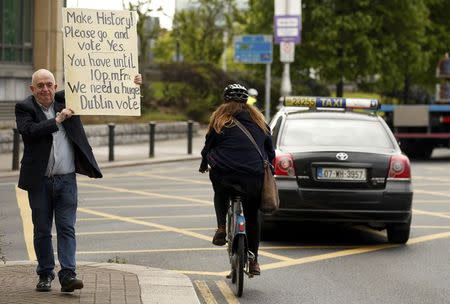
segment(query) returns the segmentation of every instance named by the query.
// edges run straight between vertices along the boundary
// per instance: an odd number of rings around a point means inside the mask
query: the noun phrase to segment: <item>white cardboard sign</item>
[[[66,106],[74,111],[78,115],[108,115],[141,116],[140,89],[134,82],[134,78],[138,73],[137,33],[136,29],[137,19],[136,13],[132,11],[115,11],[62,8],[63,22],[64,65],[65,73],[65,90]]]

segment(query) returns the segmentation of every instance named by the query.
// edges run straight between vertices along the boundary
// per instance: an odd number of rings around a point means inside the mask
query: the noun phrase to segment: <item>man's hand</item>
[[[137,74],[134,79],[134,83],[140,85],[142,84],[142,78],[141,74]]]
[[[57,123],[61,123],[67,119],[70,119],[74,113],[71,109],[65,108],[60,112],[56,114],[56,118],[55,119]]]

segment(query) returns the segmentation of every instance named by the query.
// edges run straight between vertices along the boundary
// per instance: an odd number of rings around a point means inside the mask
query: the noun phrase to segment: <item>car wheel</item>
[[[411,220],[407,223],[401,224],[390,224],[387,228],[387,236],[388,240],[390,243],[399,244],[404,244],[408,241],[410,233]]]

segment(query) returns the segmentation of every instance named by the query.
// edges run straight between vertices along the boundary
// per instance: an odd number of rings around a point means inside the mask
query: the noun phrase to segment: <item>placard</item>
[[[71,108],[76,115],[108,115],[141,116],[140,89],[134,82],[134,78],[138,73],[137,30],[136,32],[137,16],[134,11],[116,11],[63,8],[63,30],[65,86],[66,107]]]

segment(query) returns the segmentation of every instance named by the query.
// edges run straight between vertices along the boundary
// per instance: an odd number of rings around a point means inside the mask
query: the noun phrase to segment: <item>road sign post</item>
[[[280,43],[280,61],[284,63],[282,75],[281,90],[281,95],[285,96],[291,94],[292,89],[290,77],[290,63],[294,62],[295,44],[299,44],[301,41],[301,0],[274,0],[274,6],[275,10],[274,19],[274,37],[275,43]]]

